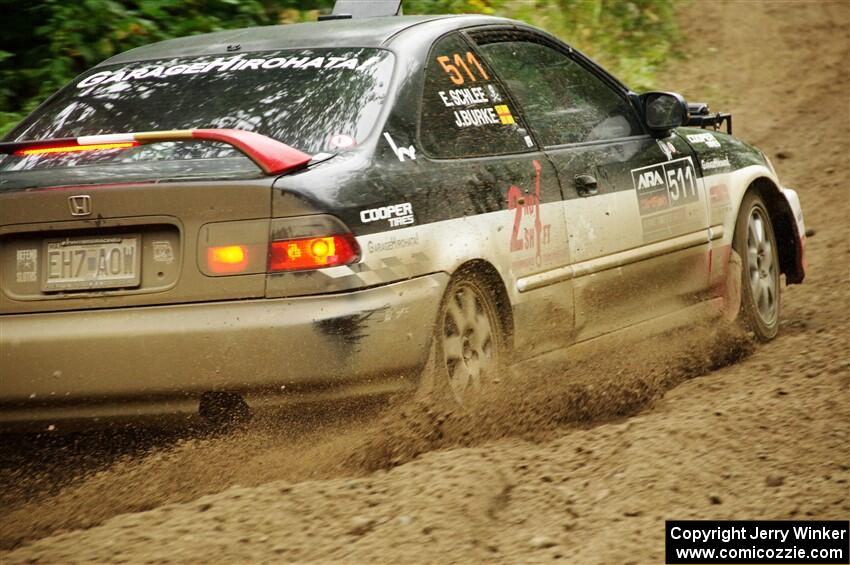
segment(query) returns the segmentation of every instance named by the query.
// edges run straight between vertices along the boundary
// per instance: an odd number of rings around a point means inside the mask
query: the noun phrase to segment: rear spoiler
[[[716,131],[726,122],[726,132],[731,135],[732,133],[732,117],[730,113],[711,113],[707,103],[688,103],[688,119],[685,125],[690,126],[697,126],[704,129],[711,128]]]
[[[21,156],[43,153],[56,153],[97,150],[121,149],[160,142],[200,140],[222,142],[232,146],[251,160],[267,175],[275,175],[304,167],[312,160],[311,156],[287,145],[264,135],[247,131],[232,129],[191,129],[121,134],[112,134],[41,140],[0,143],[0,154],[13,154]]]

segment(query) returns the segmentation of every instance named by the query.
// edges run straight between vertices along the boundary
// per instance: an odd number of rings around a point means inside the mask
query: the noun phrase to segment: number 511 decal
[[[631,170],[641,214],[643,215],[665,210],[669,208],[694,202],[699,200],[696,182],[696,174],[691,158],[687,157],[667,162]]]
[[[468,77],[469,82],[477,82],[478,80],[489,81],[489,76],[472,52],[467,52],[462,55],[456,52],[450,56],[440,56],[436,59],[446,73],[454,85],[463,85],[466,81],[464,74]],[[478,70],[478,77],[473,71],[472,67]],[[465,73],[460,73],[462,69]]]

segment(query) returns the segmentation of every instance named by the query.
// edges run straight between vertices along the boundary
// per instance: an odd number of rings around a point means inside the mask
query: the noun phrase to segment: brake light
[[[248,264],[248,251],[246,246],[238,245],[211,247],[207,249],[207,264],[209,271],[215,274],[228,274],[239,273],[245,270]]]
[[[344,265],[354,262],[359,256],[359,248],[353,237],[349,234],[318,237],[277,241],[271,243],[269,251],[269,272],[302,270]]]
[[[14,151],[14,155],[19,156],[28,156],[33,155],[90,151],[124,149],[134,147],[140,144],[135,141],[122,142],[91,144],[82,145],[78,144],[68,144],[38,147],[34,148],[22,149]]]

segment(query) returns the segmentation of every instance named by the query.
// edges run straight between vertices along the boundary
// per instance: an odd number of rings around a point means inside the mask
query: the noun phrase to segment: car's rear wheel
[[[772,340],[778,333],[780,313],[780,285],[778,255],[773,227],[766,205],[758,193],[751,191],[746,194],[742,202],[733,239],[733,249],[740,256],[741,286],[741,301],[738,319],[743,326],[754,333],[757,339],[764,341]]]
[[[481,393],[482,389],[500,377],[506,358],[506,348],[505,331],[493,291],[482,278],[469,274],[461,274],[452,279],[446,291],[436,322],[429,366],[425,370],[420,390],[430,397],[445,397],[458,404],[467,404],[475,400]]]

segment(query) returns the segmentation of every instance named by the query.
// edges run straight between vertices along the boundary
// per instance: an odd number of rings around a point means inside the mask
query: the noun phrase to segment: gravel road
[[[336,414],[303,422],[270,418],[238,432],[218,436],[170,431],[152,440],[120,435],[125,447],[111,450],[109,436],[81,436],[58,449],[49,442],[31,447],[42,459],[26,462],[27,446],[7,455],[0,476],[0,563],[48,563],[421,562],[479,562],[662,563],[664,519],[846,519],[850,514],[850,291],[850,79],[850,5],[846,2],[693,2],[681,14],[688,59],[673,65],[662,86],[734,114],[735,133],[766,151],[787,185],[798,188],[813,236],[808,243],[810,273],[805,285],[783,289],[783,323],[777,340],[760,346],[725,328],[701,328],[655,338],[608,358],[572,363],[553,358],[528,364],[488,403],[460,413],[405,401],[348,406]],[[89,462],[86,443],[98,442],[105,451]]]

